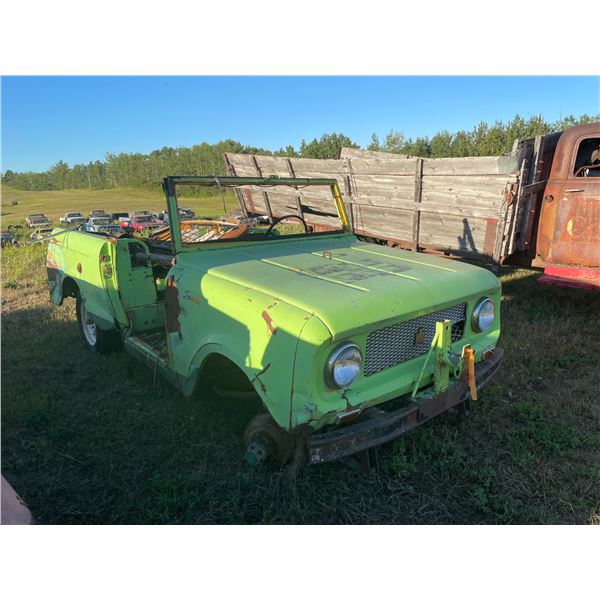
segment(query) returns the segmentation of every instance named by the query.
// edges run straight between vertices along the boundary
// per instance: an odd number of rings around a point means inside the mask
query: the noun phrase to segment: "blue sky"
[[[539,113],[549,121],[571,114],[600,113],[600,79],[596,77],[406,77],[2,77],[2,170],[45,170],[61,159],[71,164],[104,158],[105,153],[146,152],[165,146],[188,146],[205,141],[212,143],[229,137],[250,145],[274,149],[290,144],[298,147],[301,139],[311,139],[325,132],[343,132],[361,145],[367,144],[373,131],[383,136],[392,128],[403,132],[406,136],[431,135],[440,130],[470,129],[480,121],[508,120],[518,113],[525,118]]]

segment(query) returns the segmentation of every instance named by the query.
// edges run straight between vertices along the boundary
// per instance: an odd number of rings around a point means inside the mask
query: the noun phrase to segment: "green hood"
[[[274,242],[232,245],[225,251],[222,245],[215,251],[206,249],[186,256],[186,262],[195,263],[211,275],[260,291],[318,316],[335,336],[367,326],[371,329],[375,323],[429,313],[436,308],[453,304],[472,296],[498,289],[500,285],[496,277],[487,270],[452,260],[360,242],[352,234],[306,239],[280,240]]]

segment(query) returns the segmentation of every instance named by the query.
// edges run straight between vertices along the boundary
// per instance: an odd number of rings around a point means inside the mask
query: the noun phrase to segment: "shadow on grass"
[[[142,367],[129,371],[123,354],[103,356],[84,351],[68,300],[66,309],[43,307],[2,313],[2,469],[41,523],[528,523],[586,522],[597,509],[598,465],[597,415],[589,396],[583,398],[582,390],[600,382],[583,348],[600,355],[596,334],[588,327],[599,306],[593,297],[583,301],[581,291],[545,288],[534,283],[537,273],[505,273],[502,345],[508,350],[502,375],[484,392],[468,420],[449,413],[381,449],[381,472],[360,476],[337,463],[308,468],[294,476],[290,471],[247,467],[242,461],[241,431],[247,417],[241,406],[228,406],[213,397],[186,400]]]

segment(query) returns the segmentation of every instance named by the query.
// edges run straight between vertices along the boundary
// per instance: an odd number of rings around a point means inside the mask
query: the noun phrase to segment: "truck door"
[[[552,167],[552,172],[544,193],[538,233],[537,253],[543,264],[580,267],[600,267],[600,134],[598,127],[588,126],[578,135],[574,135],[576,128],[562,134],[556,152]]]
[[[600,267],[600,136],[582,137],[575,146],[570,167],[558,199],[557,213],[551,250],[551,262],[557,264],[574,265],[592,267]]]
[[[147,245],[143,241],[129,238],[122,238],[117,241],[116,252],[116,283],[121,303],[127,315],[133,333],[150,332],[160,330],[164,327],[164,304],[158,302],[157,291]]]

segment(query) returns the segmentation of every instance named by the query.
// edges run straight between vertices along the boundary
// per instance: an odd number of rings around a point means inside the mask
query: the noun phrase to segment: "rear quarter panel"
[[[78,232],[68,232],[49,239],[47,263],[49,291],[52,302],[58,305],[62,304],[64,285],[67,278],[72,279],[77,285],[79,292],[86,303],[86,308],[100,327],[107,329],[114,326],[114,317],[109,302],[101,269],[100,255],[110,253],[108,238],[90,235]]]

